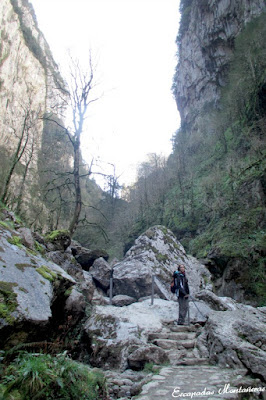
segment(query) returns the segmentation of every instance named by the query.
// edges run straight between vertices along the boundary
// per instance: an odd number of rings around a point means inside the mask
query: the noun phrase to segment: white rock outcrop
[[[177,240],[170,230],[162,226],[157,225],[149,229],[138,238],[133,246],[126,254],[124,259],[120,262],[114,265],[113,271],[114,289],[114,295],[126,294],[137,299],[150,295],[152,290],[152,276],[154,276],[154,281],[155,293],[161,298],[170,300],[174,298],[169,289],[171,278],[179,264],[184,264],[186,268],[191,290],[193,295],[203,288],[211,289],[211,275],[207,268],[192,256],[188,256],[183,247]]]

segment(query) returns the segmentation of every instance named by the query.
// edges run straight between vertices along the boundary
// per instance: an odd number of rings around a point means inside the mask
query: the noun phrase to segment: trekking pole
[[[188,325],[190,325],[190,310],[189,303],[190,297],[188,297]]]
[[[154,275],[152,275],[152,286],[151,301],[151,305],[153,305],[154,301]]]
[[[110,290],[109,295],[110,299],[110,303],[112,306],[113,289],[113,269],[111,269],[110,276]]]
[[[193,302],[196,308],[203,318],[205,318],[207,317],[203,315],[199,309],[195,302],[195,300],[190,294],[189,296],[189,300],[190,298]]]

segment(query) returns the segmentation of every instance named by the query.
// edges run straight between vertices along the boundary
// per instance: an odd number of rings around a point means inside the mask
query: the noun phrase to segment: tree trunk
[[[73,170],[74,175],[75,197],[75,206],[73,215],[69,228],[70,235],[72,236],[76,229],[78,224],[82,206],[81,190],[80,183],[80,174],[79,170],[80,156],[80,147],[79,140],[78,138],[74,146],[74,172]]]

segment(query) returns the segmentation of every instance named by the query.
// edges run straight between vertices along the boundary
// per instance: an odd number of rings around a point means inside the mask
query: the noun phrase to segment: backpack
[[[176,290],[175,281],[174,277],[172,277],[172,279],[170,287],[170,291],[174,294]]]
[[[170,286],[170,291],[174,294],[176,293],[177,287],[175,283],[175,279],[178,272],[179,271],[175,271],[172,278]]]

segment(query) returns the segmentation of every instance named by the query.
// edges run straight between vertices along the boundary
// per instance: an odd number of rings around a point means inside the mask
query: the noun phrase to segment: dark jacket
[[[184,296],[189,294],[190,293],[189,289],[188,280],[185,274],[183,274],[180,272],[179,271],[175,271],[173,277],[174,275],[175,282],[175,286],[178,291],[178,296],[180,297],[184,297]]]

